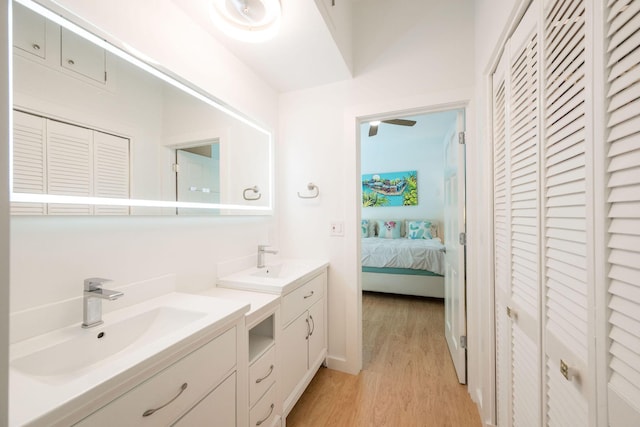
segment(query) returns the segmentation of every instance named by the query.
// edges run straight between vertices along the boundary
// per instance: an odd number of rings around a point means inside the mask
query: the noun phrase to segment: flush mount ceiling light
[[[249,42],[260,42],[265,41],[273,37],[277,33],[279,26],[281,14],[280,0],[211,0],[210,5],[210,12],[211,18],[216,26],[226,34],[238,40]]]

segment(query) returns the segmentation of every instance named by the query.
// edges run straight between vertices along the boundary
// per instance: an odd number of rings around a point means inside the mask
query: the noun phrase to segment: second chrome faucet
[[[102,299],[115,300],[125,295],[121,292],[102,288],[104,284],[112,281],[108,279],[94,278],[84,279],[83,310],[83,319],[82,328],[89,328],[97,326],[103,323],[102,318]]]
[[[257,268],[263,268],[265,267],[264,256],[265,253],[276,254],[279,252],[276,250],[270,249],[266,249],[270,247],[267,245],[258,245],[257,262]]]

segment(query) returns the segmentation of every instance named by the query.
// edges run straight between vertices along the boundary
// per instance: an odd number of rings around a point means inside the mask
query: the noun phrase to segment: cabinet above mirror
[[[103,40],[66,19],[79,20],[69,16],[64,18],[28,0],[16,0],[13,4],[14,33],[13,80],[14,136],[12,142],[12,212],[16,214],[39,215],[55,214],[96,215],[202,214],[206,215],[271,214],[273,206],[273,147],[271,132],[193,85],[163,70],[161,65],[144,61],[141,54],[135,56],[115,46],[127,46],[123,41]]]

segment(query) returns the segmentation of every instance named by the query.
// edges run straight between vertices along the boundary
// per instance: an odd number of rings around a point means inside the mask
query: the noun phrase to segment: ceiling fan
[[[369,134],[369,137],[375,136],[378,131],[378,126],[382,123],[405,126],[414,126],[417,122],[413,120],[401,119],[388,119],[390,120],[374,121],[370,122]]]

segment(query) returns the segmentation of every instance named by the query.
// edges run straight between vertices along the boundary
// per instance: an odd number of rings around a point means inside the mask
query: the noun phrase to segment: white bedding
[[[370,238],[362,238],[361,254],[362,258],[362,266],[366,267],[391,268],[402,268],[423,270],[427,270],[440,275],[444,275],[444,246],[438,238],[430,239],[408,239],[404,238],[392,239],[387,239],[372,237]]]

